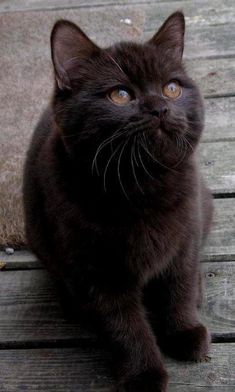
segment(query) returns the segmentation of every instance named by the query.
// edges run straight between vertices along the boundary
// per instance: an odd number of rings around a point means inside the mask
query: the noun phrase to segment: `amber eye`
[[[168,97],[169,98],[175,99],[179,97],[180,96],[182,92],[182,88],[181,87],[177,81],[171,81],[165,85],[162,90],[164,96]]]
[[[118,105],[124,105],[128,104],[131,100],[132,99],[131,96],[127,90],[123,88],[116,88],[109,94],[109,98],[113,101],[112,102]]]

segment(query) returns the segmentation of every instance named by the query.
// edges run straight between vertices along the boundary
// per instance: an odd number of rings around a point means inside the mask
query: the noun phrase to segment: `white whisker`
[[[150,178],[154,179],[154,178],[149,172],[146,167],[144,163],[140,152],[139,145],[143,147],[143,145],[140,141],[140,145],[138,142],[139,140],[137,140],[137,146],[138,156],[141,164],[143,168],[146,173]],[[140,139],[142,142],[143,140],[140,135]]]
[[[129,199],[129,198],[126,192],[122,182],[121,180],[120,167],[121,158],[125,148],[128,142],[129,142],[130,136],[129,136],[127,140],[125,142],[123,146],[119,155],[118,161],[117,168],[118,177],[120,185],[124,194],[127,199],[128,201]]]
[[[136,136],[135,135],[134,140],[131,150],[131,163],[133,175],[135,179],[136,184],[140,191],[144,194],[144,192],[138,181],[135,169],[135,163],[133,159],[135,146],[136,144],[135,145],[136,140]]]
[[[103,176],[103,181],[104,189],[105,193],[107,191],[106,184],[106,176],[108,168],[111,162],[111,161],[122,145],[123,141],[121,141],[117,147],[112,153],[106,165]]]

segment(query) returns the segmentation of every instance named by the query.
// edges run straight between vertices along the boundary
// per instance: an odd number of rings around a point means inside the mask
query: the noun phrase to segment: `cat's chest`
[[[182,236],[182,223],[178,222],[170,222],[166,220],[165,222],[159,222],[155,220],[152,225],[146,224],[141,224],[133,230],[128,240],[129,244],[128,251],[128,262],[133,271],[137,272],[142,280],[144,282],[155,275],[159,273],[166,268],[168,264],[178,252]]]

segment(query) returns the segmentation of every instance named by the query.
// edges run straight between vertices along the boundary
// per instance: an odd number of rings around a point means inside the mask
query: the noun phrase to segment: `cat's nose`
[[[163,119],[165,116],[168,110],[169,109],[165,106],[163,106],[159,108],[156,108],[150,111],[151,114],[159,118],[159,119]]]
[[[158,120],[163,120],[163,119],[166,115],[168,111],[168,108],[165,101],[160,97],[156,95],[151,95],[143,97],[142,103],[142,107],[145,113],[148,113],[160,119]]]

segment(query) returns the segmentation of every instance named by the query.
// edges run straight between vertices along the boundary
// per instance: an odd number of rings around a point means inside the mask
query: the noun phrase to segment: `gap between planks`
[[[60,345],[86,344],[98,338],[88,325],[86,326],[81,323],[81,319],[68,320],[62,311],[59,301],[58,294],[55,287],[55,283],[46,270],[28,270],[26,271],[6,271],[0,274],[0,343],[2,348],[19,347],[19,348],[36,346],[41,345]],[[234,286],[235,282],[235,262],[205,262],[202,266],[203,274],[204,298],[203,303],[200,309],[200,318],[211,331],[215,342],[235,341],[235,314],[234,310],[235,300]]]
[[[50,339],[42,340],[12,341],[0,342],[0,352],[6,350],[24,350],[55,349],[81,348],[89,349],[90,348],[102,348],[104,345],[106,343],[97,336],[90,335],[86,337],[82,336],[81,339],[77,338],[70,338],[70,337],[62,339]],[[231,344],[235,343],[235,332],[233,333],[211,333],[211,343],[215,345],[216,344]]]

